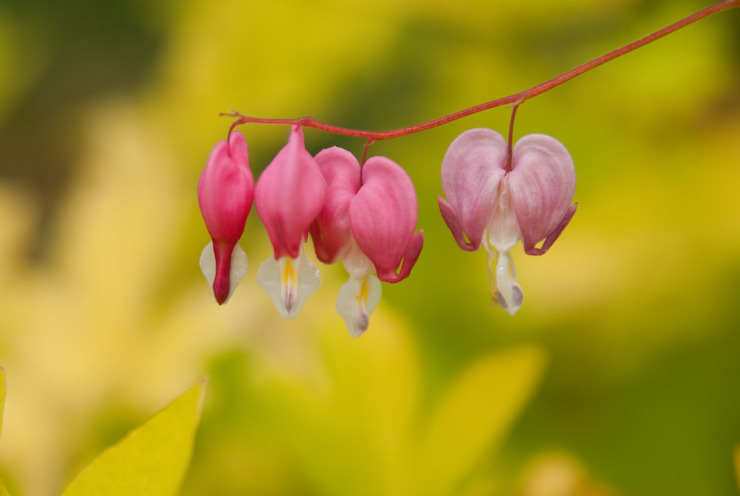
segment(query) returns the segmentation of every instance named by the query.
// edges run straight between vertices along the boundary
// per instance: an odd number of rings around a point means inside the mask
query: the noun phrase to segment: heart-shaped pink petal
[[[446,199],[439,198],[440,212],[459,245],[465,250],[476,250],[480,247],[485,229],[493,213],[499,182],[506,172],[505,168],[508,151],[506,140],[497,132],[487,128],[479,128],[465,131],[454,140],[448,149],[443,160],[441,172],[442,186]]]
[[[408,276],[420,253],[423,243],[423,234],[420,232],[415,235],[418,208],[415,190],[411,179],[401,167],[388,158],[376,156],[369,159],[362,168],[362,185],[350,204],[349,211],[352,234],[363,253],[373,262],[379,279],[386,282],[398,282]]]
[[[571,157],[566,148],[557,140],[549,136],[541,134],[532,134],[521,138],[516,144],[513,151],[512,170],[509,174],[509,184],[518,223],[522,234],[525,251],[531,255],[544,254],[567,224],[575,212],[575,205],[571,205],[574,195],[576,180],[575,168]],[[543,240],[546,242],[540,248],[536,248],[536,244]]]

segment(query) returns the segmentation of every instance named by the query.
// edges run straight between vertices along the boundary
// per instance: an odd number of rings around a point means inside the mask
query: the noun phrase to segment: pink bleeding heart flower
[[[498,133],[490,129],[480,128],[466,131],[456,138],[447,151],[442,164],[442,186],[447,199],[439,197],[439,205],[442,216],[460,247],[470,251],[477,250],[482,243],[489,255],[489,274],[491,278],[493,302],[499,304],[512,315],[520,308],[523,298],[521,287],[516,283],[516,274],[510,250],[521,239],[528,255],[541,255],[548,251],[574,215],[577,204],[572,204],[576,180],[574,164],[566,148],[558,141],[548,135],[534,134],[523,137],[514,145],[509,170],[507,141]],[[491,264],[497,255],[495,283]]]
[[[327,195],[324,204],[311,229],[311,233],[317,256],[322,262],[331,263],[341,259],[350,277],[340,290],[337,298],[336,309],[343,318],[352,336],[357,338],[368,329],[370,315],[379,303],[382,291],[380,281],[395,283],[408,277],[422,249],[423,232],[415,233],[418,207],[413,183],[404,170],[390,159],[383,157],[372,157],[361,167],[354,155],[343,149],[335,147],[321,151],[315,158],[327,184]]]
[[[248,215],[251,209],[254,192],[254,180],[249,167],[247,142],[241,132],[235,131],[230,134],[228,141],[221,141],[215,146],[199,179],[198,186],[198,196],[199,206],[208,231],[212,240],[201,253],[200,266],[210,285],[217,303],[222,304],[228,300],[247,270],[247,256],[238,244],[243,233]]]
[[[274,249],[274,255],[261,265],[257,275],[257,283],[271,298],[281,316],[288,318],[295,318],[310,294],[320,286],[319,270],[304,254],[304,245],[311,225],[322,207],[326,193],[326,184],[315,160],[305,148],[303,133],[301,126],[292,126],[288,142],[259,177],[255,193],[255,203],[258,214],[266,228]]]

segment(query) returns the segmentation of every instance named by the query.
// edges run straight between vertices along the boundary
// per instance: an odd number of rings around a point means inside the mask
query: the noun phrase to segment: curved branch
[[[340,135],[367,139],[363,154],[367,152],[367,148],[375,141],[391,139],[413,134],[446,124],[480,112],[508,104],[518,105],[601,65],[641,47],[704,18],[712,14],[740,6],[740,0],[722,0],[657,31],[587,62],[549,80],[521,92],[487,102],[429,121],[398,129],[383,131],[368,131],[341,127],[322,122],[310,116],[293,119],[278,119],[247,116],[235,111],[219,115],[238,118],[231,126],[230,131],[236,126],[249,123],[260,124],[298,125]]]

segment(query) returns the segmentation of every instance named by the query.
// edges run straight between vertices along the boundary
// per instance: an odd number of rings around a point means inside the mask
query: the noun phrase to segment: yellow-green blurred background
[[[353,341],[334,311],[334,298],[345,277],[341,267],[322,267],[322,286],[295,321],[283,321],[254,282],[257,266],[271,254],[269,240],[253,211],[242,242],[251,269],[227,306],[217,307],[196,262],[208,239],[197,208],[195,185],[213,144],[224,138],[230,122],[217,114],[232,109],[263,117],[313,116],[336,125],[391,130],[525,89],[705,6],[701,0],[476,0],[284,1],[4,0],[0,5],[0,364],[7,373],[8,389],[0,452],[0,474],[14,495],[55,495],[98,453],[206,374],[211,380],[184,495],[597,495],[725,495],[737,492],[732,455],[740,434],[740,11],[721,13],[527,102],[518,112],[515,136],[536,132],[553,135],[568,147],[576,163],[578,213],[546,257],[514,256],[526,301],[514,319],[490,304],[485,254],[461,252],[438,214],[439,166],[447,146],[462,130],[483,125],[505,132],[510,111],[497,109],[414,136],[374,145],[370,152],[391,157],[406,168],[416,185],[425,247],[410,279],[385,290],[367,335]],[[255,176],[288,139],[285,127],[244,126]],[[363,142],[307,130],[309,152],[337,144],[360,154]]]

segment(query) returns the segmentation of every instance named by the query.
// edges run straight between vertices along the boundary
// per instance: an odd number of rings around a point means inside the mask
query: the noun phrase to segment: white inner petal
[[[343,319],[352,337],[359,337],[368,329],[370,316],[379,304],[382,292],[381,283],[375,275],[371,274],[361,278],[350,277],[348,281],[340,289],[336,302],[336,310]]]
[[[492,217],[487,228],[489,243],[499,252],[509,251],[520,239],[521,235],[513,204],[512,198],[508,184],[508,176],[505,176],[500,182],[498,192],[498,196]]]
[[[246,275],[248,267],[248,262],[247,255],[237,242],[232,252],[230,268],[229,287],[229,295],[227,299],[224,303],[228,301],[237,286]],[[216,263],[212,240],[203,250],[199,262],[200,268],[207,280],[212,290],[216,272]]]
[[[497,287],[496,299],[503,309],[513,316],[521,306],[523,301],[523,293],[521,288],[516,281],[516,272],[513,260],[509,251],[499,253],[496,268],[496,289]]]
[[[260,266],[257,276],[257,283],[269,296],[282,317],[293,319],[298,315],[308,297],[320,286],[320,278],[318,268],[306,257],[301,249],[300,255],[296,258],[283,257],[278,260],[271,257]]]
[[[358,279],[363,278],[375,272],[375,268],[371,260],[361,251],[354,238],[352,238],[350,247],[342,259],[343,265],[351,277]]]

